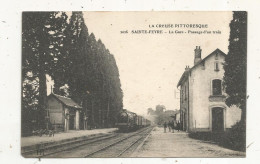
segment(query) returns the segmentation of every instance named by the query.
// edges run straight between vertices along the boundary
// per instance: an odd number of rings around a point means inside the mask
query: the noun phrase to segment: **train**
[[[151,125],[151,121],[141,116],[140,116],[133,112],[129,111],[125,109],[123,109],[117,116],[117,121],[115,125],[120,130],[118,131],[125,132],[129,132],[134,131],[143,127],[149,126]]]

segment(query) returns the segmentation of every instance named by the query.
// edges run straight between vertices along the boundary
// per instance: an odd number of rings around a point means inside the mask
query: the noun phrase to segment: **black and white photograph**
[[[246,143],[247,105],[247,24],[248,11],[242,11],[131,11],[22,11],[21,43],[21,144],[21,155],[25,158],[175,158],[246,158]]]

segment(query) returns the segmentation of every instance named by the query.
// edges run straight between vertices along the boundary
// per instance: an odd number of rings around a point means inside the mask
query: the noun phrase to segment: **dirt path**
[[[188,137],[187,133],[183,132],[176,132],[174,133],[168,132],[168,128],[166,133],[163,132],[163,128],[155,127],[151,134],[144,143],[142,147],[136,152],[134,154],[135,157],[237,157],[245,157],[245,153],[243,152],[235,151],[221,147],[217,145],[198,140],[192,139]]]

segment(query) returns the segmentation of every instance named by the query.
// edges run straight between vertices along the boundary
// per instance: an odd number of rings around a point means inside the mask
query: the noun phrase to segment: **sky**
[[[232,18],[232,12],[84,12],[84,19],[90,33],[94,33],[97,39],[101,39],[110,53],[114,55],[119,71],[122,88],[124,96],[123,101],[124,108],[139,114],[146,114],[149,107],[155,109],[156,105],[160,104],[165,106],[167,110],[172,110],[179,109],[179,104],[177,84],[183,72],[186,65],[193,66],[194,54],[194,50],[196,46],[200,46],[202,50],[202,59],[219,47],[224,53],[228,53],[229,24]],[[207,24],[208,28],[201,29],[195,28],[151,28],[151,26],[159,24]],[[163,34],[132,34],[131,30],[163,30]],[[215,31],[219,30],[222,34],[188,34],[188,30],[198,31],[199,30]],[[175,33],[175,30],[187,32],[182,34]],[[127,34],[120,32],[128,30]],[[169,34],[170,29],[175,34]]]

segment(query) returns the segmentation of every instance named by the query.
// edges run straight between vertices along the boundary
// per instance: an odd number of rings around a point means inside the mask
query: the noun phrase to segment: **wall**
[[[181,126],[183,130],[188,130],[189,128],[188,117],[189,119],[189,113],[188,108],[189,110],[189,83],[188,79],[186,79],[181,86],[180,91],[180,112]],[[185,90],[185,86],[186,88],[186,93]],[[185,97],[186,94],[186,99]],[[183,93],[183,97],[182,95]]]
[[[54,123],[57,124],[63,124],[63,120],[62,118],[63,116],[62,111],[63,113],[62,108],[63,108],[62,104],[58,101],[52,96],[51,95],[48,99],[47,104],[47,110],[49,110],[50,121],[53,125]]]
[[[64,115],[67,117],[66,120],[64,116],[64,131],[68,131],[69,129],[69,117],[66,115],[69,114],[69,109],[66,107],[64,107]]]
[[[80,118],[80,114],[79,110],[76,110],[75,122],[75,126],[76,130],[79,130],[79,124]]]

